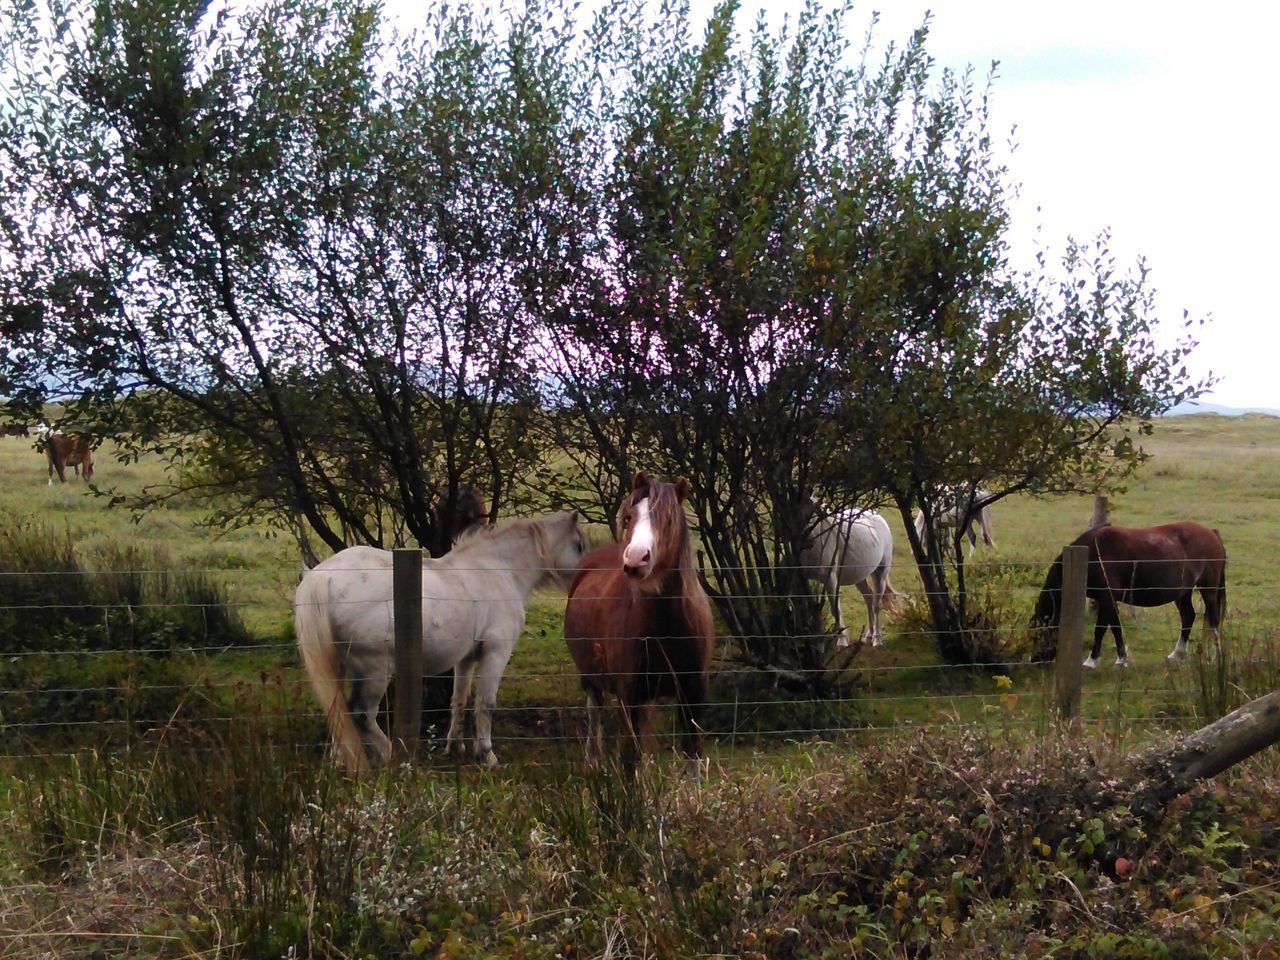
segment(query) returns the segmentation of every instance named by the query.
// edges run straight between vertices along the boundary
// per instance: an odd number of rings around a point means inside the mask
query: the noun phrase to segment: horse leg
[[[378,709],[387,685],[368,677],[353,679],[347,706],[360,736],[365,753],[376,764],[385,764],[390,760],[392,746],[390,740],[377,724]]]
[[[879,571],[855,585],[862,595],[866,606],[869,640],[871,647],[878,647],[881,642],[878,611],[879,605],[879,598],[878,593],[881,588],[878,583]]]
[[[1098,621],[1101,625],[1105,620],[1109,624],[1114,637],[1117,654],[1115,665],[1119,667],[1124,667],[1128,666],[1127,651],[1123,636],[1117,604],[1109,592],[1098,603]],[[1099,654],[1100,634],[1098,639],[1095,643],[1095,657]]]
[[[843,648],[849,645],[848,631],[843,620],[839,603],[839,568],[837,562],[831,568],[824,581],[825,586],[834,619],[838,628],[836,644],[836,648]]]
[[[493,712],[496,706],[496,694],[506,667],[514,648],[514,641],[484,641],[476,677],[475,725],[476,737],[474,747],[476,760],[492,768],[498,761],[492,747],[491,725]]]
[[[990,506],[984,506],[980,512],[979,517],[980,526],[982,531],[983,541],[986,546],[994,547],[994,541],[991,535],[990,528]]]
[[[684,674],[680,679],[679,707],[681,712],[682,732],[681,748],[689,765],[686,772],[696,780],[701,780],[709,770],[709,762],[704,753],[701,720],[707,699],[706,675],[694,672]]]
[[[706,701],[706,680],[700,672],[685,672],[678,676],[678,705],[681,723],[681,750],[690,759],[698,760],[703,757],[702,729],[700,721]]]
[[[1173,649],[1167,657],[1168,660],[1179,660],[1185,658],[1189,638],[1195,617],[1195,613],[1190,590],[1174,601],[1180,617],[1180,629],[1179,638]]]
[[[587,699],[586,709],[587,723],[587,735],[584,764],[589,771],[597,769],[603,754],[603,698],[600,690],[593,685],[586,687]]]
[[[1225,609],[1226,599],[1226,588],[1224,583],[1214,587],[1201,587],[1200,592],[1205,610],[1205,629],[1206,639],[1212,639],[1219,656],[1221,656],[1220,629]]]
[[[446,747],[450,755],[457,757],[465,753],[465,712],[478,662],[474,651],[454,666],[454,681],[451,702],[451,716],[446,738]]]
[[[1082,666],[1087,669],[1092,669],[1097,666],[1100,656],[1103,639],[1108,628],[1114,621],[1118,632],[1118,618],[1114,618],[1114,605],[1108,600],[1099,599],[1095,603],[1095,623],[1094,638],[1090,656],[1083,662]],[[1122,642],[1117,631],[1117,646],[1118,650],[1122,649]],[[1112,611],[1110,616],[1107,611]]]
[[[652,701],[628,703],[624,707],[624,721],[627,729],[622,751],[622,763],[627,772],[633,775],[643,754],[643,737],[648,728],[654,706]]]

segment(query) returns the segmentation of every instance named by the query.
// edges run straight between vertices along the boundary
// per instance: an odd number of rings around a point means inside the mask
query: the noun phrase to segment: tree
[[[184,468],[170,489],[152,492],[140,505],[183,490],[208,495],[216,522],[236,522],[261,516],[309,530],[334,550],[350,540],[379,544],[415,539],[437,554],[448,548],[448,515],[466,484],[481,486],[495,510],[535,455],[526,438],[536,385],[519,352],[530,325],[512,280],[525,234],[510,214],[517,195],[537,194],[538,178],[520,175],[521,131],[533,110],[513,93],[514,74],[530,87],[554,53],[536,45],[502,47],[482,18],[435,8],[430,39],[387,38],[375,4],[354,0],[277,0],[233,17],[194,0],[103,1],[39,9],[35,3],[9,9],[4,22],[13,92],[0,129],[0,198],[4,211],[4,376],[11,405],[35,411],[47,399],[67,403],[67,419],[89,422],[131,454],[154,449]]]
[[[746,660],[820,686],[832,647],[797,559],[814,497],[832,508],[883,501],[899,510],[909,531],[917,503],[932,517],[944,484],[985,485],[993,496],[1086,489],[1124,477],[1142,457],[1132,437],[1149,429],[1150,417],[1197,390],[1180,366],[1193,342],[1158,346],[1145,275],[1118,276],[1102,239],[1092,254],[1069,244],[1062,270],[1019,275],[1008,262],[1008,171],[994,158],[985,101],[970,73],[935,76],[926,49],[927,25],[878,61],[853,59],[843,26],[849,9],[807,6],[788,35],[757,29],[743,45],[734,40],[735,2],[718,6],[698,44],[682,7],[647,28],[632,6],[595,34],[594,86],[581,96],[586,138],[613,145],[594,194],[604,200],[581,211],[576,248],[592,251],[591,269],[566,277],[551,310],[556,380],[583,429],[577,446],[618,484],[636,465],[690,477],[713,595]],[[959,542],[938,544],[931,527],[923,541],[909,535],[923,574],[942,654],[953,660],[978,659]],[[948,583],[949,554],[958,578]]]
[[[1009,176],[992,151],[985,97],[970,73],[934,72],[926,26],[877,55],[848,41],[849,3],[808,3],[789,29],[736,34],[737,2],[725,0],[695,40],[687,3],[622,0],[579,29],[571,6],[535,0],[500,24],[468,8],[431,7],[423,37],[391,35],[362,0],[278,0],[231,18],[192,0],[78,1],[46,22],[31,4],[5,19],[14,94],[0,133],[5,301],[0,371],[12,406],[58,398],[132,452],[155,448],[183,467],[177,488],[207,491],[222,522],[267,515],[336,547],[351,539],[448,548],[441,519],[466,483],[521,509],[578,501],[607,521],[636,468],[690,478],[708,587],[743,659],[797,684],[822,687],[832,664],[832,637],[799,558],[813,510],[877,504],[934,515],[940,486],[982,484],[994,497],[1093,488],[1133,469],[1152,415],[1197,391],[1181,364],[1193,341],[1160,346],[1144,274],[1119,275],[1105,247],[1068,246],[1062,267],[1019,274],[1007,254]],[[913,542],[944,656],[979,660],[959,541],[940,545],[931,530]]]

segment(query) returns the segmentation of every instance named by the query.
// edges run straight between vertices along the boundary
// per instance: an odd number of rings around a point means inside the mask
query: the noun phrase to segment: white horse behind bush
[[[981,530],[983,542],[986,546],[995,547],[992,535],[991,512],[990,503],[984,502],[990,499],[990,493],[982,488],[974,488],[971,497],[967,496],[963,488],[947,487],[941,490],[937,499],[935,523],[938,529],[954,529],[965,523],[964,535],[970,540],[969,552],[971,556],[977,544],[976,524]],[[925,519],[923,510],[917,510],[914,521],[917,536],[922,542],[925,536]],[[977,510],[972,510],[975,505],[980,505]]]
[[[822,581],[838,628],[837,647],[847,647],[850,641],[839,604],[840,585],[856,585],[863,597],[867,608],[869,643],[878,647],[883,640],[880,616],[882,606],[891,609],[897,595],[889,581],[893,550],[893,536],[887,523],[876,511],[852,509],[829,513],[819,505],[815,505],[815,516],[810,522],[806,545],[800,555],[800,562],[810,580]]]
[[[491,741],[491,717],[500,680],[525,622],[525,602],[534,589],[549,581],[564,587],[585,551],[576,511],[567,511],[540,518],[509,521],[463,535],[449,555],[423,561],[422,596],[424,676],[454,670],[454,683],[447,743],[452,753],[462,752],[466,705],[474,678],[476,685],[474,757],[489,765],[497,763]],[[328,724],[338,765],[354,773],[363,770],[369,762],[386,763],[392,743],[377,725],[377,711],[394,672],[392,551],[357,545],[339,552],[305,573],[295,595],[295,629],[300,652]],[[352,686],[344,704],[344,680]]]

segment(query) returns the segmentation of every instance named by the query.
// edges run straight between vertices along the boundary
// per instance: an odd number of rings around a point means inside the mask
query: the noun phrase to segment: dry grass
[[[562,598],[539,597],[501,693],[497,733],[525,738],[499,747],[509,765],[499,773],[426,767],[359,784],[336,779],[316,747],[320,719],[305,716],[286,632],[297,561],[289,541],[259,528],[220,535],[198,525],[198,510],[179,503],[138,522],[80,487],[46,487],[42,463],[21,439],[0,439],[0,483],[6,511],[73,529],[87,555],[108,556],[121,542],[161,547],[175,566],[215,570],[225,578],[258,636],[278,644],[269,659],[227,654],[199,666],[198,711],[183,710],[171,725],[142,731],[130,751],[14,766],[0,780],[0,956],[233,958],[410,956],[563,958],[701,956],[766,957],[799,947],[798,956],[1274,956],[1280,937],[1276,766],[1263,757],[1153,818],[1122,803],[1126,756],[1147,740],[1190,725],[1275,682],[1280,599],[1272,587],[1272,545],[1280,528],[1280,418],[1200,416],[1163,422],[1147,446],[1154,457],[1125,492],[1111,491],[1112,520],[1139,525],[1187,516],[1221,528],[1230,556],[1227,658],[1170,666],[1164,660],[1176,621],[1170,609],[1127,614],[1133,668],[1088,677],[1085,730],[1074,748],[1047,737],[1045,669],[1011,669],[1009,679],[939,670],[928,638],[891,625],[885,647],[861,654],[862,676],[844,705],[723,705],[713,718],[729,734],[712,744],[714,774],[700,786],[660,759],[633,790],[579,773],[577,737],[580,694],[558,635]],[[1009,630],[1021,627],[1048,560],[1086,524],[1092,503],[1082,498],[1001,503],[995,514],[997,548],[975,554],[975,575],[999,594]],[[103,455],[99,479],[135,489],[159,477],[159,463],[119,464]],[[853,722],[887,730],[844,734],[831,746],[807,730]],[[900,538],[894,581],[900,590],[919,589]],[[749,736],[750,724],[793,730],[799,744]],[[844,600],[855,630],[862,609],[851,589]],[[1115,856],[1137,865],[1117,879]],[[1108,856],[1092,853],[1099,830]]]

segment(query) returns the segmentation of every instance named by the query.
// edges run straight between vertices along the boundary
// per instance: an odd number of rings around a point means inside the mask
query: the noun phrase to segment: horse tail
[[[896,590],[891,583],[887,574],[886,574],[881,602],[882,609],[887,612],[893,613],[897,611],[905,598],[904,594]]]
[[[339,767],[357,774],[363,766],[364,752],[362,740],[344,701],[344,688],[345,671],[338,648],[334,641],[326,600],[328,581],[323,575],[305,575],[296,592],[294,609],[296,641],[315,694],[325,715]]]
[[[1213,531],[1222,549],[1222,557],[1218,569],[1218,581],[1216,585],[1217,602],[1217,622],[1209,625],[1217,629],[1225,617],[1227,606],[1227,592],[1226,577],[1227,555],[1220,532],[1215,528]]]
[[[45,449],[48,465],[49,484],[51,485],[55,472],[60,482],[65,482],[64,464],[63,459],[59,454],[57,446],[57,438],[51,434],[46,439]]]

